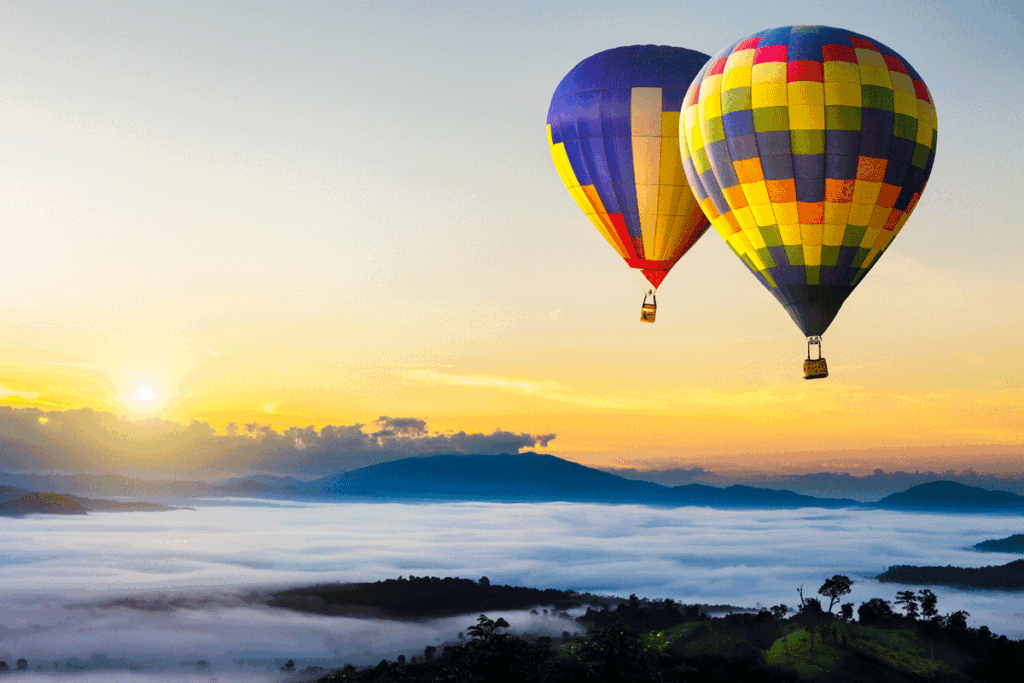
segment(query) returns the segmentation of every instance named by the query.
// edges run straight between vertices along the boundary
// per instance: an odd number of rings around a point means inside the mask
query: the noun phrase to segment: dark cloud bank
[[[148,474],[189,474],[195,476],[261,472],[317,476],[330,474],[409,456],[446,453],[498,454],[546,447],[556,434],[537,435],[496,430],[492,434],[430,431],[424,419],[381,416],[372,424],[328,425],[318,430],[311,426],[280,431],[262,424],[229,425],[225,433],[219,433],[207,423],[195,421],[186,425],[156,418],[147,420],[129,420],[113,414],[85,409],[47,412],[34,408],[17,409],[0,406],[0,471],[86,471],[141,475]]]

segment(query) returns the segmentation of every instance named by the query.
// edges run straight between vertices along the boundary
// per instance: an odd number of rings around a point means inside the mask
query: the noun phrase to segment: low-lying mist
[[[973,543],[1022,531],[1017,516],[925,514],[867,510],[728,510],[558,503],[526,504],[273,503],[250,501],[209,501],[194,510],[0,518],[0,658],[10,663],[21,656],[49,671],[76,656],[80,668],[126,669],[135,664],[156,677],[161,666],[191,677],[198,659],[225,673],[237,667],[272,678],[288,658],[301,667],[375,663],[381,659],[422,654],[424,646],[454,641],[475,621],[476,614],[417,621],[318,616],[275,609],[240,597],[255,590],[333,582],[377,580],[402,576],[458,576],[510,584],[741,606],[797,604],[800,585],[809,598],[832,573],[847,574],[857,581],[848,600],[857,603],[877,596],[891,600],[903,587],[870,579],[892,564],[979,566],[1009,562],[1014,556],[968,551]],[[935,586],[940,612],[970,611],[970,625],[985,625],[1012,638],[1024,637],[1024,597],[1014,593],[962,591]],[[553,635],[576,630],[570,619],[526,611],[488,615],[508,619],[514,631]],[[138,598],[131,607],[110,598],[127,595]]]

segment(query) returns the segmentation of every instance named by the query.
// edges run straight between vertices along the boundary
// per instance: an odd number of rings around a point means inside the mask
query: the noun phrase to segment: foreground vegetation
[[[873,683],[906,682],[969,683],[1006,680],[1007,671],[1020,671],[1024,661],[1024,642],[993,635],[987,627],[968,628],[966,612],[939,615],[936,596],[930,590],[898,592],[893,602],[876,597],[861,604],[854,615],[854,603],[839,604],[853,582],[838,574],[823,584],[818,593],[829,600],[827,610],[819,599],[800,596],[800,605],[792,610],[785,605],[712,618],[703,606],[637,599],[596,604],[576,620],[587,632],[576,636],[565,630],[560,638],[507,634],[507,622],[480,615],[458,643],[424,649],[423,653],[361,669],[348,665],[319,679],[321,683],[509,682],[524,683],[580,683],[606,681],[630,683],[693,683],[753,680],[766,683],[804,682],[835,683],[869,680]]]

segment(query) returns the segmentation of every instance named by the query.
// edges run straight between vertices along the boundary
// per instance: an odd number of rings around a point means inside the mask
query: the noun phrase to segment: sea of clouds
[[[902,587],[870,579],[892,564],[979,566],[1009,562],[1016,556],[969,551],[973,543],[1022,531],[1019,516],[904,513],[876,510],[801,510],[764,511],[557,503],[529,504],[453,503],[292,503],[234,499],[205,501],[193,510],[0,518],[0,659],[27,658],[39,683],[67,675],[51,671],[76,656],[82,668],[99,667],[132,682],[209,680],[211,670],[224,682],[234,673],[275,679],[279,665],[291,657],[299,665],[370,664],[456,640],[477,615],[412,622],[305,615],[246,602],[240,596],[255,589],[341,581],[370,581],[401,576],[457,576],[510,584],[741,606],[798,604],[797,587],[809,598],[832,573],[846,574],[857,580],[850,602],[878,596],[891,600]],[[1024,597],[1015,593],[968,591],[935,587],[941,613],[967,609],[970,622],[1016,638],[1024,637]],[[502,613],[516,631],[558,635],[575,626],[554,614]],[[127,594],[145,599],[148,610],[110,604],[110,598]],[[210,671],[195,671],[199,658],[211,663]]]

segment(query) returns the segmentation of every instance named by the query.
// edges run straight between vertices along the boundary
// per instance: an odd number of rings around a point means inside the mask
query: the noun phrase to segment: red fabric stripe
[[[692,98],[688,101],[688,105],[692,106],[697,104],[699,100],[700,82],[694,88]]]
[[[852,46],[855,48],[869,49],[874,51],[878,51],[877,47],[870,41],[866,39],[853,36],[849,36],[849,40]]]
[[[636,258],[637,255],[633,247],[633,243],[621,213],[611,213],[607,215],[611,221],[616,232],[616,235],[628,254],[629,258]]]
[[[745,40],[739,43],[733,50],[733,52],[749,49],[753,49],[757,47],[761,38],[760,36],[756,36]]]
[[[753,64],[772,62],[783,62],[787,61],[787,55],[788,47],[785,45],[772,45],[759,48],[756,51],[753,60]]]
[[[854,48],[842,45],[833,44],[831,45],[822,45],[822,51],[823,61],[842,61],[846,62],[857,63],[856,54]]]
[[[917,98],[925,101],[930,103],[931,101],[927,90],[924,83],[921,81],[914,80],[915,91]]]
[[[706,76],[710,76],[722,74],[728,57],[722,57],[717,61],[707,73]]]
[[[787,72],[787,82],[807,81],[823,82],[823,68],[821,62],[809,60],[788,61]]]
[[[892,72],[896,72],[909,75],[909,73],[901,59],[894,56],[885,55],[883,56],[888,68]]]

